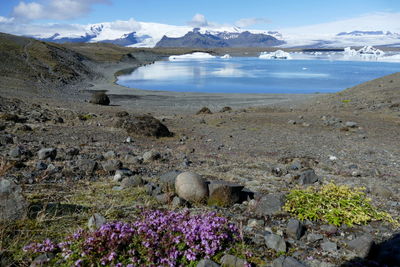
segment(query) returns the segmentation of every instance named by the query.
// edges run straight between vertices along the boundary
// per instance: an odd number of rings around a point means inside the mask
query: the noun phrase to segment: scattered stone
[[[358,124],[355,122],[349,121],[345,123],[345,126],[350,128],[354,128],[358,127]]]
[[[196,115],[205,114],[212,114],[211,110],[209,108],[205,107],[201,108],[196,114]]]
[[[311,233],[307,235],[307,241],[311,243],[318,241],[323,239],[323,235],[314,233]]]
[[[0,221],[10,221],[19,219],[23,218],[26,214],[27,210],[27,204],[22,194],[22,190],[20,186],[16,184],[12,181],[4,178],[0,178]]]
[[[222,266],[225,267],[245,267],[247,263],[244,259],[241,259],[235,256],[229,254],[225,254],[221,259]]]
[[[0,119],[4,120],[5,121],[11,121],[16,123],[20,122],[24,122],[27,120],[23,118],[20,118],[18,115],[9,113],[0,113]]]
[[[54,160],[56,158],[57,154],[57,150],[54,148],[44,148],[38,151],[38,157],[40,160],[44,160],[49,159]]]
[[[208,204],[214,206],[218,206],[225,207],[230,206],[240,201],[242,195],[241,192],[244,186],[238,185],[223,181],[211,181],[208,187],[209,191],[209,195]]]
[[[8,154],[11,158],[19,158],[23,153],[23,152],[21,148],[22,147],[17,146],[17,147],[11,149]]]
[[[200,261],[199,262],[196,266],[197,267],[217,267],[221,266],[219,265],[213,261],[208,259],[204,259]]]
[[[121,168],[122,166],[122,165],[121,161],[117,160],[108,160],[102,164],[103,169],[106,171],[110,172],[115,171]]]
[[[365,257],[369,254],[369,252],[374,243],[372,236],[368,235],[369,234],[365,234],[347,243],[349,249],[356,253],[357,256],[360,257],[364,258]]]
[[[131,116],[124,118],[122,118],[117,122],[116,127],[125,129],[128,134],[135,135],[145,136],[162,137],[168,137],[172,136],[172,134],[165,125],[155,118],[151,116],[145,115],[143,116]]]
[[[290,257],[280,256],[279,258],[275,259],[272,263],[272,267],[306,267],[306,265],[300,262],[294,258],[289,256]]]
[[[104,217],[98,213],[94,213],[89,219],[88,222],[88,226],[89,230],[93,231],[98,229],[103,225],[107,222],[106,221],[105,217]]]
[[[265,224],[264,220],[250,219],[247,224],[248,227],[253,228],[261,226],[264,226]]]
[[[181,198],[177,196],[175,196],[172,200],[172,206],[173,208],[177,208],[181,207],[185,205],[185,201]]]
[[[336,226],[332,225],[322,225],[320,228],[321,231],[329,235],[331,235],[336,234],[338,229],[337,228]]]
[[[141,157],[136,156],[128,154],[126,156],[125,154],[124,160],[126,163],[133,164],[142,164],[143,162],[143,158]]]
[[[271,170],[271,172],[274,176],[279,177],[280,177],[287,174],[287,170],[285,168],[281,167],[273,167]]]
[[[135,187],[140,186],[144,184],[143,179],[139,176],[133,176],[131,177],[127,177],[122,180],[121,184],[122,188],[124,188]]]
[[[52,253],[47,252],[38,256],[34,259],[30,265],[30,267],[37,267],[46,266],[50,260],[54,258],[54,254]]]
[[[108,105],[110,104],[110,100],[108,96],[103,92],[95,92],[92,96],[89,102],[93,104],[102,105]]]
[[[336,252],[338,248],[337,249],[337,244],[334,242],[328,241],[326,241],[321,243],[321,247],[324,251],[331,252]]]
[[[287,247],[284,239],[282,236],[268,232],[267,232],[265,236],[264,237],[266,246],[271,249],[275,250],[277,252],[286,252]]]
[[[224,107],[219,111],[222,112],[228,112],[232,111],[232,108],[228,106]]]
[[[12,144],[14,143],[12,135],[8,134],[1,134],[0,137],[0,144],[3,145]]]
[[[129,116],[129,113],[126,111],[120,111],[116,113],[116,116],[120,118]]]
[[[89,159],[81,159],[76,162],[78,169],[83,172],[87,175],[92,175],[98,168],[99,167],[97,162],[93,160]]]
[[[79,155],[80,152],[79,149],[75,148],[69,148],[68,150],[67,148],[66,155],[70,156],[74,156]]]
[[[169,204],[171,201],[171,196],[168,194],[165,193],[157,195],[156,194],[155,199],[161,204]]]
[[[113,151],[109,151],[103,154],[103,156],[104,158],[108,160],[116,158],[116,153]]]
[[[36,163],[36,169],[40,171],[42,170],[46,170],[48,166],[44,162],[40,161]]]
[[[147,162],[146,163],[157,160],[161,158],[161,154],[159,152],[153,151],[148,151],[143,154],[143,162]]]
[[[180,174],[176,177],[175,186],[175,190],[178,196],[189,202],[202,202],[206,200],[208,196],[208,187],[204,179],[199,175],[195,173],[191,172],[185,172]]]
[[[162,184],[165,191],[175,191],[175,185],[176,177],[183,172],[179,171],[175,170],[176,171],[172,171],[162,174],[160,177],[160,183]]]
[[[290,120],[289,119],[288,124],[294,125],[298,123],[294,120]]]
[[[255,213],[261,216],[266,216],[275,215],[281,212],[284,204],[284,194],[280,193],[273,193],[262,196],[261,199],[256,202],[255,207]]]
[[[305,228],[301,222],[295,219],[290,219],[287,226],[286,230],[286,234],[290,237],[294,239],[299,240],[304,233]]]
[[[301,172],[298,182],[299,180],[299,184],[302,185],[312,184],[318,181],[319,179],[319,177],[318,177],[313,169],[309,169],[302,172]]]
[[[22,125],[18,127],[17,130],[22,131],[28,132],[34,130],[28,125]]]

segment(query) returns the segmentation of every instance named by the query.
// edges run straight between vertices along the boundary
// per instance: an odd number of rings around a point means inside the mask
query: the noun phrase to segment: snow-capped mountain
[[[248,30],[233,26],[203,27],[194,29],[189,26],[179,26],[147,22],[138,22],[132,19],[127,21],[118,21],[84,25],[76,25],[56,31],[57,27],[52,27],[50,31],[42,31],[29,36],[42,40],[61,43],[70,42],[105,42],[125,46],[134,47],[177,46],[218,47],[263,47],[270,46],[293,47],[328,48],[371,45],[376,46],[400,46],[400,31],[393,31],[398,28],[389,27],[384,29],[368,28],[363,27],[357,28],[335,23],[287,29],[282,29],[278,31],[262,30]],[[327,29],[326,32],[320,29]],[[351,29],[346,31],[342,29]]]

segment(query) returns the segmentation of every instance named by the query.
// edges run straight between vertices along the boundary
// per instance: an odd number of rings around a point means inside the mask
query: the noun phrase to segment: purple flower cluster
[[[152,210],[142,212],[137,220],[131,223],[115,222],[104,225],[99,229],[93,232],[80,230],[60,244],[54,244],[47,240],[41,244],[33,244],[24,248],[30,253],[53,252],[66,262],[76,266],[85,266],[95,262],[103,265],[124,266],[169,266],[186,265],[191,262],[205,258],[210,258],[216,254],[228,248],[239,239],[238,229],[225,218],[212,213],[192,215],[188,212],[179,212]]]

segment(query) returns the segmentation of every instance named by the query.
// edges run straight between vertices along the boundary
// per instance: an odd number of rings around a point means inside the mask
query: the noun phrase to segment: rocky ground
[[[400,266],[398,224],[385,221],[372,221],[365,225],[332,225],[322,220],[300,220],[283,209],[288,194],[294,189],[304,189],[310,186],[321,188],[331,183],[361,188],[374,206],[398,219],[400,214],[400,146],[399,73],[378,79],[333,95],[316,97],[287,96],[283,99],[275,96],[251,96],[245,101],[239,97],[206,95],[202,102],[196,101],[200,95],[179,96],[173,93],[130,91],[113,83],[115,71],[156,59],[153,54],[146,59],[140,59],[141,51],[133,61],[124,57],[112,63],[86,62],[81,70],[90,69],[91,76],[53,91],[44,84],[35,87],[35,92],[30,91],[25,82],[11,89],[8,84],[0,83],[0,210],[0,266],[27,266],[32,262],[21,249],[29,243],[50,238],[58,241],[79,228],[95,228],[106,221],[135,219],[140,208],[176,210],[188,209],[192,213],[214,211],[228,218],[239,227],[246,253],[230,252],[213,265],[205,260],[197,266],[245,266],[245,261],[258,266],[390,266]],[[99,105],[91,99],[91,90],[102,91],[110,88],[111,105]],[[35,260],[34,266],[38,266],[50,256],[46,254]],[[75,51],[85,55],[85,47],[74,47]],[[15,91],[18,86],[25,86],[19,91]],[[21,58],[22,65],[27,59]]]
[[[5,227],[1,241],[3,263],[14,260],[24,261],[20,253],[16,252],[23,244],[43,237],[47,230],[58,232],[49,235],[57,237],[60,233],[53,223],[64,223],[62,234],[83,225],[95,211],[109,220],[127,218],[136,205],[172,209],[215,210],[240,225],[260,265],[289,266],[337,266],[358,257],[365,257],[371,244],[382,242],[396,233],[396,227],[386,222],[373,222],[365,226],[335,227],[324,222],[298,221],[281,209],[282,197],[292,189],[310,184],[321,185],[333,182],[354,187],[363,186],[375,205],[398,219],[400,211],[399,193],[400,161],[399,134],[400,119],[397,112],[373,112],[360,110],[335,112],[277,107],[213,110],[204,109],[200,114],[164,115],[159,111],[153,114],[159,121],[144,119],[140,132],[135,127],[135,117],[144,115],[132,107],[102,106],[83,102],[76,105],[47,101],[35,102],[1,97],[0,101],[1,161],[0,175],[20,186],[27,203],[16,200],[22,212],[28,205],[29,214],[26,224],[12,229]],[[229,182],[232,188],[246,189],[246,199],[236,199],[226,207],[211,205],[193,205],[178,197],[172,190],[177,174],[188,171],[197,173],[212,184],[221,181]],[[19,218],[18,209],[10,208],[11,217]],[[159,122],[165,125],[173,135],[158,127]],[[10,190],[17,194],[19,186]],[[32,231],[34,235],[26,235],[25,231]],[[45,225],[50,229],[37,229]]]

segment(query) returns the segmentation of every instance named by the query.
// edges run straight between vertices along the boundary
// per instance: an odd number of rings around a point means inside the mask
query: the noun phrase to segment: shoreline
[[[289,108],[293,105],[297,105],[318,96],[328,95],[326,94],[275,94],[263,93],[259,94],[253,93],[215,93],[193,92],[183,92],[144,90],[137,88],[130,88],[117,84],[118,74],[128,70],[132,71],[149,63],[140,64],[135,66],[130,63],[119,63],[115,64],[108,64],[108,66],[98,66],[96,69],[103,77],[89,81],[90,85],[85,91],[106,91],[110,98],[113,104],[122,106],[125,108],[132,108],[144,110],[145,112],[169,114],[174,113],[193,113],[206,106],[210,108],[212,112],[216,112],[226,106],[236,109],[243,109],[253,107],[265,107],[276,106]],[[154,107],[158,107],[156,111]]]

